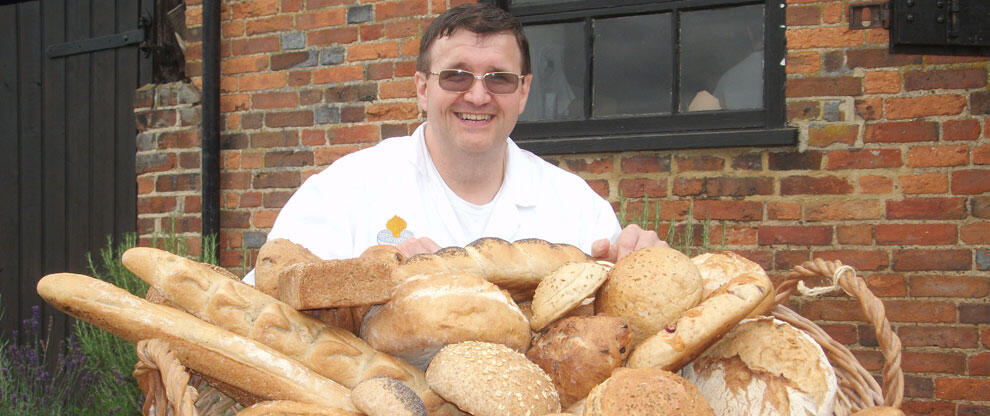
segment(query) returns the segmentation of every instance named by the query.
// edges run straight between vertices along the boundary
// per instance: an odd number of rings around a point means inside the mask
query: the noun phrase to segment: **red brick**
[[[842,344],[847,345],[853,344],[857,342],[856,326],[845,324],[820,324],[819,327],[823,330],[834,340]]]
[[[253,178],[252,185],[254,189],[277,188],[295,188],[299,186],[300,182],[300,174],[296,171],[279,171],[275,172],[266,172],[256,173]]]
[[[649,179],[643,178],[632,178],[630,179],[623,179],[619,181],[619,189],[621,197],[632,198],[638,198],[647,197],[658,198],[667,197],[666,180]]]
[[[799,203],[775,201],[766,202],[767,216],[767,220],[797,220],[801,219],[802,211],[801,205]]]
[[[906,198],[900,201],[886,201],[887,218],[892,219],[920,219],[939,220],[960,219],[965,217],[965,199],[961,198]]]
[[[380,24],[364,24],[359,29],[360,35],[360,39],[365,42],[373,40],[381,39],[384,35],[384,25]]]
[[[162,213],[174,212],[177,206],[177,202],[175,197],[169,197],[153,196],[151,197],[139,197],[137,201],[137,210],[139,214]]]
[[[340,113],[341,122],[346,123],[350,123],[361,122],[366,119],[365,106],[348,106],[341,108]]]
[[[776,250],[774,253],[774,269],[781,271],[789,271],[795,267],[811,259],[811,253],[807,250]]]
[[[887,251],[871,250],[856,250],[820,250],[813,253],[814,257],[830,261],[833,260],[838,260],[845,264],[853,267],[858,271],[877,271],[886,269],[889,264],[889,257]]]
[[[199,174],[165,174],[157,176],[155,183],[155,190],[158,192],[167,192],[186,191],[199,190],[200,178]]]
[[[155,184],[155,178],[147,176],[140,176],[136,178],[137,187],[137,191],[138,195],[145,195],[154,192]]]
[[[931,70],[907,72],[905,75],[905,89],[909,91],[918,90],[951,89],[973,89],[986,87],[987,83],[987,71],[983,68],[973,68],[969,69],[949,70]]]
[[[265,126],[270,128],[289,127],[300,127],[313,126],[314,120],[313,110],[302,110],[300,111],[296,111],[272,113],[265,113]]]
[[[786,17],[785,22],[788,27],[799,26],[805,26],[816,25],[820,23],[822,10],[821,6],[817,5],[811,5],[807,6],[795,6],[787,7],[786,12]]]
[[[623,157],[620,164],[622,173],[649,173],[670,172],[671,166],[671,160],[670,156],[664,156],[657,154],[641,154],[636,156]]]
[[[803,316],[814,321],[864,321],[865,317],[858,302],[851,300],[826,300],[817,299],[806,301],[800,309],[799,313]]]
[[[954,195],[976,195],[990,192],[990,170],[963,170],[951,172],[951,190]]]
[[[415,119],[419,114],[419,108],[417,104],[412,102],[397,102],[395,103],[386,103],[369,105],[364,109],[370,121],[407,120]]]
[[[936,123],[924,121],[903,121],[899,122],[866,124],[866,131],[863,135],[863,141],[868,143],[873,142],[882,142],[886,143],[903,142],[914,142],[935,141],[937,137],[936,133],[938,125]]]
[[[982,340],[981,344],[984,349],[990,349],[990,326],[980,329],[980,339]]]
[[[850,69],[861,67],[866,68],[897,67],[912,65],[917,65],[922,63],[922,56],[918,55],[900,54],[890,55],[885,47],[881,49],[872,49],[846,50],[847,64]]]
[[[254,211],[252,217],[252,225],[256,228],[271,228],[274,224],[275,219],[278,213],[278,210],[261,210],[257,211]]]
[[[395,58],[399,56],[399,46],[397,41],[387,41],[386,42],[366,43],[359,43],[349,47],[347,51],[347,60],[351,62],[358,61],[383,59],[388,58]]]
[[[726,200],[696,200],[694,203],[694,218],[701,220],[724,220],[747,221],[758,221],[762,220],[762,203],[758,202],[738,200],[734,201]]]
[[[935,297],[958,298],[981,298],[990,294],[990,281],[984,278],[976,276],[955,276],[933,275],[919,275],[910,277],[911,296],[916,297]]]
[[[310,53],[306,51],[293,51],[279,54],[271,56],[270,69],[273,71],[280,71],[293,68],[298,65],[307,61],[310,57]]]
[[[789,79],[786,86],[786,96],[790,98],[797,97],[845,96],[858,96],[862,94],[861,78],[849,77],[816,78],[810,77],[809,78]]]
[[[304,13],[296,15],[296,30],[320,29],[326,27],[340,26],[346,24],[346,9],[342,8],[335,8],[331,9]]]
[[[788,29],[785,34],[787,47],[792,50],[822,48],[837,48],[857,46],[863,43],[863,35],[862,31],[856,30],[850,30],[848,26],[832,26],[828,27],[821,27],[802,29]]]
[[[233,19],[238,20],[247,18],[264,16],[276,14],[278,11],[278,0],[251,0],[243,2],[231,4],[231,10]]]
[[[887,119],[893,120],[902,119],[910,119],[922,117],[942,115],[956,115],[962,113],[967,104],[967,98],[961,95],[951,94],[945,95],[929,95],[917,97],[894,97],[885,99],[885,106]]]
[[[957,243],[957,232],[955,224],[944,224],[929,223],[925,224],[877,224],[875,228],[876,244],[881,245],[951,245]]]
[[[879,297],[904,297],[908,295],[908,287],[907,282],[903,275],[897,274],[875,274],[863,277],[867,280],[867,285],[874,294]],[[869,325],[871,333],[873,330],[872,325]],[[882,267],[886,268],[886,264]]]
[[[251,95],[252,108],[257,109],[273,109],[297,107],[299,104],[298,95],[294,92],[267,92],[263,93],[258,93]]]
[[[263,206],[266,208],[273,208],[277,209],[282,208],[291,196],[292,196],[293,192],[288,192],[272,191],[264,193],[263,198]]]
[[[296,12],[302,10],[303,4],[303,0],[280,0],[281,6],[281,12],[285,13]]]
[[[202,211],[201,198],[200,196],[186,196],[183,200],[184,202],[185,212],[190,213],[199,213]]]
[[[363,65],[349,65],[345,66],[338,66],[320,69],[312,71],[312,82],[315,84],[332,84],[350,81],[359,81],[364,79],[364,69]]]
[[[990,244],[990,222],[980,222],[978,223],[964,224],[960,226],[960,239],[963,243],[975,245],[980,244]]]
[[[358,150],[358,146],[336,146],[332,147],[319,147],[314,150],[314,160],[316,165],[324,166],[328,165],[343,156]]]
[[[333,28],[322,30],[312,31],[307,33],[307,46],[330,46],[342,44],[349,44],[357,41],[359,37],[358,29],[354,27],[342,27],[338,28]]]
[[[268,57],[264,55],[256,55],[254,56],[249,56],[235,57],[226,59],[221,62],[221,73],[227,75],[245,73],[253,73],[258,72],[268,67]]]
[[[816,52],[792,52],[787,55],[786,60],[785,70],[787,74],[816,74],[820,72],[821,68],[821,55]]]
[[[809,137],[808,142],[809,146],[824,147],[837,143],[849,145],[854,145],[859,133],[859,126],[854,124],[831,124],[812,124],[808,129]]]
[[[892,265],[892,269],[896,271],[957,271],[970,270],[972,266],[972,251],[963,249],[909,249],[907,250],[896,250],[893,254]]]
[[[787,101],[787,120],[806,120],[819,119],[821,116],[821,111],[819,101]]]
[[[990,114],[990,91],[984,90],[972,92],[970,95],[970,113],[974,115]]]
[[[294,70],[289,72],[288,85],[294,87],[306,86],[311,84],[312,75],[312,71],[308,70]]]
[[[956,306],[951,302],[908,300],[884,300],[887,318],[892,322],[925,323],[951,323],[956,321]]]
[[[354,125],[352,126],[344,126],[333,128],[328,132],[328,139],[331,144],[373,143],[380,141],[379,132],[377,126],[371,125]]]
[[[899,73],[895,71],[878,71],[876,72],[867,72],[863,77],[864,91],[867,94],[891,94],[901,92],[901,85],[902,81]]]
[[[990,376],[990,352],[981,352],[970,357],[968,360],[969,375],[974,376]]]
[[[250,109],[250,94],[224,94],[220,96],[220,104],[221,112],[225,112],[242,111]]]
[[[761,245],[775,245],[779,244],[802,245],[827,245],[832,243],[833,230],[831,226],[760,226],[758,230],[758,243]]]
[[[948,177],[945,173],[937,172],[930,172],[913,175],[904,175],[899,177],[899,181],[901,190],[904,194],[940,194],[947,193],[949,189]]]
[[[583,157],[579,158],[566,158],[564,161],[567,170],[572,172],[579,173],[602,174],[611,172],[613,169],[613,159],[610,157],[586,158]]]
[[[902,369],[906,372],[937,373],[964,374],[966,367],[966,360],[964,355],[957,353],[923,352],[917,352],[905,351],[902,355]]]
[[[956,403],[940,401],[920,400],[914,400],[906,399],[902,405],[901,409],[909,416],[961,416],[956,414]],[[934,388],[930,379],[926,378],[917,378],[907,377],[908,384],[913,380],[924,380],[929,388],[925,392],[924,398],[928,398],[932,397]],[[911,386],[907,384],[906,391],[911,392]]]
[[[990,401],[990,379],[938,378],[935,381],[935,387],[936,397],[940,399],[947,400],[986,401]]]
[[[833,200],[815,200],[804,203],[805,219],[809,221],[837,221],[860,220],[869,220],[882,219],[884,215],[884,208],[883,201],[868,199],[843,199]]]
[[[231,54],[237,56],[250,55],[262,53],[268,53],[278,51],[280,46],[280,42],[278,36],[269,36],[265,37],[257,37],[245,39],[236,39],[231,41]]]
[[[871,225],[840,225],[836,226],[836,236],[839,244],[860,245],[869,245],[873,242],[872,237],[873,233]]]
[[[420,21],[417,19],[406,19],[402,20],[392,21],[385,24],[385,31],[386,37],[392,39],[412,37],[418,36],[420,32]]]
[[[265,167],[291,167],[312,166],[314,162],[314,154],[310,151],[269,151],[264,154]]]
[[[818,151],[807,151],[803,152],[791,151],[785,152],[772,152],[768,153],[768,170],[817,170],[821,168],[822,152]]]
[[[607,180],[599,179],[593,179],[591,180],[587,180],[588,185],[600,196],[608,200],[610,192],[609,188],[609,184]]]
[[[289,147],[296,146],[299,144],[299,133],[295,130],[279,130],[281,131],[260,132],[250,134],[251,147],[254,148]]]
[[[855,100],[855,107],[856,115],[866,120],[876,120],[882,118],[883,106],[883,98],[862,98]]]
[[[771,195],[774,191],[773,179],[766,177],[717,177],[704,179],[702,187],[702,193],[708,196],[713,197],[734,196],[736,197],[758,195]]]
[[[985,197],[981,196],[977,197],[970,197],[970,210],[973,217],[980,218],[990,218],[990,196]]]
[[[221,189],[227,190],[238,189],[250,189],[250,181],[251,177],[249,172],[229,172],[221,171],[220,181]]]
[[[392,62],[378,62],[376,63],[371,63],[366,66],[366,78],[370,80],[382,80],[392,78],[394,65]],[[407,82],[412,82],[411,80],[407,80]]]
[[[414,60],[404,61],[395,62],[395,69],[394,69],[396,77],[409,77],[414,75],[416,71],[415,66],[416,64]]]
[[[866,175],[860,177],[858,180],[862,194],[887,194],[892,193],[894,188],[892,179],[884,176],[874,175]]]
[[[824,8],[823,17],[823,22],[829,24],[833,24],[837,23],[842,22],[846,13],[846,9],[843,4],[833,3],[826,3]]]
[[[688,157],[680,157],[676,158],[678,170],[683,171],[714,171],[723,170],[725,165],[725,158],[703,155],[698,156]]]
[[[287,85],[287,74],[283,72],[277,72],[275,73],[245,74],[238,77],[238,86],[241,91],[250,91],[281,88]]]
[[[972,152],[973,164],[978,165],[986,165],[990,164],[990,144],[974,147]]]
[[[853,150],[837,150],[826,153],[827,159],[826,168],[831,170],[844,169],[873,169],[896,168],[902,166],[901,157],[901,153],[899,149],[857,149]]]
[[[852,192],[853,188],[850,183],[846,179],[834,176],[823,176],[819,177],[803,176],[788,176],[780,179],[780,193],[782,196],[787,195],[801,195],[848,194]]]
[[[158,139],[158,149],[186,149],[200,146],[200,141],[199,132],[195,130],[180,130],[160,133]]]
[[[238,207],[241,208],[256,208],[261,206],[262,200],[262,194],[259,192],[245,192],[240,195]]]
[[[395,18],[420,16],[426,14],[428,10],[427,0],[402,0],[398,1],[393,1],[375,4],[374,14],[377,20],[382,21]]]

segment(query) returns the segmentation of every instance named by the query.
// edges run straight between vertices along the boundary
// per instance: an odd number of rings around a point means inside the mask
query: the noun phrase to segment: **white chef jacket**
[[[449,197],[457,198],[439,175],[429,155],[424,138],[425,122],[410,136],[388,138],[374,146],[344,156],[319,173],[308,178],[282,208],[267,239],[285,238],[305,247],[322,259],[356,258],[368,247],[379,244],[396,244],[409,237],[428,237],[442,247],[463,246],[481,237],[495,237],[510,241],[528,238],[539,238],[550,242],[571,244],[590,254],[593,241],[606,238],[614,241],[621,229],[611,205],[591,189],[582,178],[555,166],[520,148],[508,139],[505,175],[502,186],[492,203],[491,215],[481,235],[471,235],[461,227]],[[244,280],[253,285],[253,271]]]

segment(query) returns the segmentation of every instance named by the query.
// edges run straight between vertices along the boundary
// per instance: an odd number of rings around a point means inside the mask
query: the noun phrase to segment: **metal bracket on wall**
[[[848,7],[848,20],[850,30],[858,30],[872,28],[889,28],[890,10],[888,1],[879,3],[857,4],[850,4]]]
[[[51,59],[67,56],[123,47],[144,42],[146,35],[146,31],[150,23],[142,19],[139,23],[139,28],[119,33],[74,41],[49,45],[46,49],[46,56]]]

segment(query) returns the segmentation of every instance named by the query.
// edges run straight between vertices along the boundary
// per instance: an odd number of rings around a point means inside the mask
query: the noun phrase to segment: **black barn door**
[[[135,230],[136,215],[134,90],[150,80],[151,64],[133,41],[141,16],[150,14],[149,0],[36,0],[0,3],[0,287],[3,335],[7,335],[29,316],[33,305],[43,305],[43,323],[53,316],[53,334],[57,339],[68,332],[66,317],[43,304],[34,287],[41,276],[56,272],[87,273],[85,253],[95,253],[106,244],[106,238]]]

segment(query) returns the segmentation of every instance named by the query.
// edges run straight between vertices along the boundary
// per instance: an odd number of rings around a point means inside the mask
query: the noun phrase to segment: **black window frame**
[[[650,115],[620,118],[591,118],[573,121],[556,121],[518,122],[511,136],[519,146],[538,154],[585,153],[723,147],[783,146],[796,144],[797,128],[786,126],[785,88],[786,74],[782,64],[785,54],[785,19],[784,0],[610,0],[607,7],[599,0],[578,0],[546,5],[511,6],[509,0],[487,0],[516,16],[523,24],[581,22],[589,26],[593,18],[626,16],[650,13],[670,13],[673,33],[679,32],[679,12],[748,5],[764,5],[764,98],[764,108],[751,110],[722,110],[707,112],[673,112],[665,115]],[[672,108],[679,108],[678,86],[680,45],[676,37],[671,40],[675,52],[673,66],[674,85]],[[593,52],[590,31],[586,26],[586,49],[589,71]],[[585,88],[585,115],[591,114],[590,89]]]

